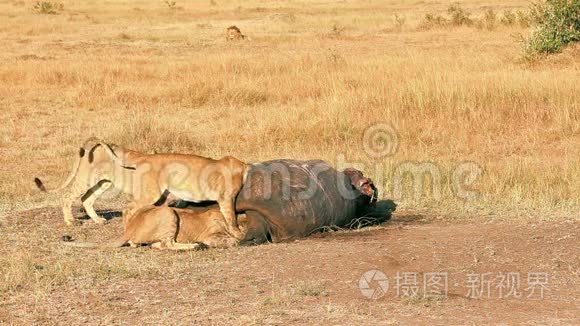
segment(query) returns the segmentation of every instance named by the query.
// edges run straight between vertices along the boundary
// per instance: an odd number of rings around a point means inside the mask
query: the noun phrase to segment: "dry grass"
[[[32,177],[40,174],[54,184],[62,179],[81,140],[93,134],[140,150],[182,151],[217,157],[230,154],[252,162],[276,158],[323,158],[338,165],[342,159],[362,164],[389,197],[393,195],[393,174],[400,161],[435,162],[443,171],[441,199],[404,197],[397,198],[404,208],[425,208],[447,215],[500,213],[512,216],[526,214],[570,215],[580,209],[580,94],[578,47],[547,61],[529,65],[520,60],[520,47],[512,35],[527,32],[518,25],[498,25],[492,30],[461,26],[427,30],[418,28],[426,13],[445,14],[451,2],[375,2],[355,3],[251,2],[228,4],[224,1],[177,2],[174,9],[162,2],[63,2],[65,8],[54,15],[35,14],[29,2],[0,3],[0,59],[7,64],[0,66],[0,104],[2,108],[0,136],[0,209],[4,211],[47,203],[33,188]],[[399,152],[378,162],[364,153],[361,141],[364,130],[382,121],[394,125],[400,136]],[[465,202],[455,197],[449,183],[450,169],[465,160],[474,161],[486,171],[474,187],[482,194],[477,201]],[[478,18],[490,7],[496,11],[525,9],[526,1],[476,1],[463,6]],[[237,24],[252,41],[228,43],[224,37],[225,26]]]

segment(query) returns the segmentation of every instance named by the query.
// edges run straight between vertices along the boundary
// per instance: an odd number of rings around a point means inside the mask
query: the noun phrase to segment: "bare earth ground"
[[[120,218],[114,218],[104,228],[87,222],[80,227],[64,227],[59,209],[27,210],[8,217],[0,244],[1,257],[13,257],[19,251],[22,256],[19,262],[2,262],[2,266],[22,263],[21,269],[10,265],[0,295],[0,321],[19,324],[40,323],[58,324],[101,323],[131,324],[136,323],[166,323],[189,324],[196,321],[205,324],[229,322],[248,324],[316,323],[337,324],[414,324],[419,323],[454,324],[500,322],[531,324],[580,324],[578,300],[580,296],[578,246],[579,224],[573,220],[559,219],[555,221],[495,221],[481,218],[456,221],[440,220],[406,212],[398,212],[391,221],[381,226],[360,230],[318,234],[306,239],[290,243],[197,252],[161,252],[145,248],[108,250],[67,248],[59,244],[60,236],[66,234],[81,240],[109,241],[121,233]],[[500,298],[493,284],[488,298],[476,299],[468,298],[467,274],[520,272],[522,298]],[[396,275],[405,272],[417,272],[421,289],[424,272],[448,272],[448,293],[447,298],[397,297]],[[391,284],[386,295],[375,300],[364,298],[358,287],[360,276],[373,268],[386,274]],[[527,276],[529,272],[544,272],[550,277],[542,300],[537,297],[527,298]]]

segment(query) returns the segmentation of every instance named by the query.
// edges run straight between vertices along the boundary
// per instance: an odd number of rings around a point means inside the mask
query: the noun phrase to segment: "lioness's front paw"
[[[93,219],[94,223],[96,224],[103,225],[107,223],[108,221],[107,219],[99,217],[100,218]]]
[[[64,220],[66,226],[78,226],[82,224],[82,222],[76,219],[71,219],[73,220],[66,219],[68,220]]]

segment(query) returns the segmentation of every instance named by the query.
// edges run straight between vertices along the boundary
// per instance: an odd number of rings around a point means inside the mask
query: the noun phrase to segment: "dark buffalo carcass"
[[[318,160],[303,161],[293,160],[274,160],[253,165],[245,184],[236,201],[236,210],[243,212],[255,223],[263,223],[268,234],[266,236],[269,241],[278,242],[304,237],[316,231],[336,227],[345,228],[366,225],[360,221],[379,223],[388,220],[396,205],[391,201],[377,202],[378,191],[372,181],[357,170],[349,169],[338,171],[324,161]],[[246,240],[258,242],[264,241],[259,236]],[[251,237],[252,231],[247,236]]]

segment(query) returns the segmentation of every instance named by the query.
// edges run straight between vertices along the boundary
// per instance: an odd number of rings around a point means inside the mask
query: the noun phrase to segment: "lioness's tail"
[[[99,247],[99,244],[91,242],[62,242],[62,245],[70,247],[83,248],[95,248]]]
[[[79,153],[76,159],[71,172],[65,181],[58,188],[52,189],[47,189],[41,180],[37,177],[34,178],[34,181],[37,187],[42,191],[51,193],[60,191],[68,187],[75,177],[78,171],[81,162],[87,152],[86,148],[89,143],[99,143],[103,142],[99,139],[94,137],[91,137],[84,142],[82,146],[79,150]]]

